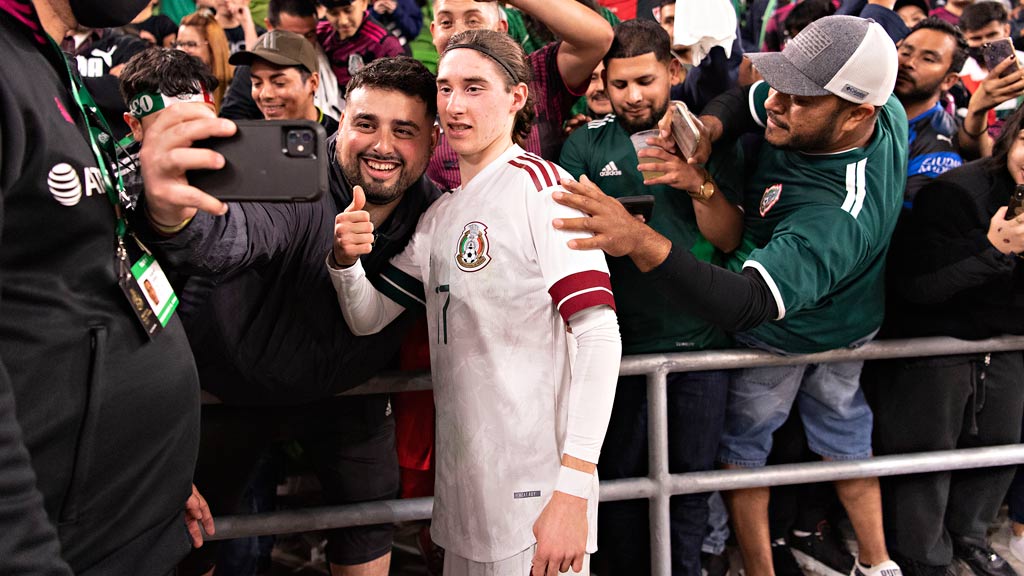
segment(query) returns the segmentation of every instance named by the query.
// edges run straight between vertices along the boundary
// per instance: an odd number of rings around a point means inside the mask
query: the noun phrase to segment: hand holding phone
[[[224,168],[217,170],[195,170],[188,172],[188,183],[218,199],[228,201],[291,202],[314,201],[326,192],[328,186],[327,173],[328,156],[325,143],[326,132],[319,123],[308,120],[241,120],[235,122],[237,129],[234,135],[226,138],[213,138],[196,142],[193,147],[213,149],[225,158]]]
[[[1000,63],[1014,56],[1013,62],[1000,73],[1000,77],[1004,77],[1020,69],[1020,63],[1015,59],[1016,53],[1012,43],[1012,39],[1004,38],[983,45],[982,50],[985,65],[990,71]]]
[[[687,107],[683,102],[677,101],[671,102],[672,118],[672,135],[681,153],[688,159],[693,156],[701,140],[701,135],[697,120],[689,111]]]

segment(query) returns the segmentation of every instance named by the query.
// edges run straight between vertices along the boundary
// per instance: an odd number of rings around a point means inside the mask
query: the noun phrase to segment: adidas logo
[[[619,170],[613,161],[605,165],[601,170],[599,174],[600,177],[604,177],[622,175],[621,169]]]

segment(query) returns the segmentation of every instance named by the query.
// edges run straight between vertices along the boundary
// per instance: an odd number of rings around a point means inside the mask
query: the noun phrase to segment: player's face
[[[351,185],[362,185],[368,202],[379,205],[387,204],[395,200],[424,173],[437,136],[433,118],[428,114],[426,103],[397,91],[368,88],[358,88],[349,95],[342,117],[337,139],[337,158],[346,178]]]
[[[630,134],[654,128],[667,111],[670,91],[671,73],[678,65],[674,60],[668,64],[659,62],[652,52],[630,58],[616,58],[609,60],[605,72],[605,90],[618,120]]]
[[[479,2],[475,0],[435,0],[434,5],[434,19],[431,23],[430,28],[433,43],[439,54],[446,48],[451,37],[460,32],[468,30],[484,29],[504,32],[507,31],[507,22],[501,19],[497,2]]]
[[[284,120],[315,119],[316,113],[314,98],[318,83],[318,75],[314,72],[304,81],[301,72],[294,66],[277,66],[261,60],[254,60],[251,69],[252,84],[251,93],[253,99],[267,120]]]
[[[326,17],[338,35],[342,40],[352,37],[356,32],[363,21],[368,4],[368,0],[353,0],[353,2],[347,6],[338,6],[327,9]]]
[[[921,29],[903,39],[898,49],[899,69],[894,91],[898,98],[905,103],[924,101],[938,94],[944,87],[956,46],[955,38],[944,32],[931,29]]]
[[[772,89],[769,97],[765,104],[768,118],[765,131],[765,139],[776,147],[809,153],[832,152],[839,137],[839,129],[846,112],[841,100],[834,95],[818,96],[798,96],[781,93]]]
[[[603,72],[605,68],[603,62],[599,62],[591,76],[590,82],[586,94],[587,102],[589,109],[597,115],[603,116],[612,112],[612,107],[605,90],[604,83]]]
[[[511,133],[516,112],[525,104],[527,90],[525,84],[520,84],[511,90],[506,87],[506,76],[490,58],[472,49],[457,49],[446,54],[439,64],[437,80],[438,92],[437,98],[440,119],[451,146],[460,157],[475,159],[489,158],[491,153],[504,151],[511,142]]]
[[[1008,154],[1007,165],[1008,170],[1017,185],[1024,184],[1024,129],[1018,133],[1017,137],[1012,144]]]

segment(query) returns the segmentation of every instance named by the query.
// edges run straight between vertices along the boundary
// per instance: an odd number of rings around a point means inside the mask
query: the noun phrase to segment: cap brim
[[[797,68],[780,52],[763,52],[746,54],[751,60],[753,65],[769,85],[778,92],[799,96],[823,96],[831,94],[831,92],[819,86],[807,77]]]
[[[306,67],[303,63],[297,61],[280,55],[276,53],[259,53],[248,51],[241,51],[233,54],[229,58],[229,63],[236,66],[239,65],[251,66],[254,59],[260,59],[281,66],[297,66]]]

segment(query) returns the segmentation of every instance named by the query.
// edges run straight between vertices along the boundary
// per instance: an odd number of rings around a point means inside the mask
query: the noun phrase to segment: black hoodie
[[[182,316],[195,352],[203,388],[232,405],[296,405],[328,398],[362,383],[393,362],[403,336],[414,317],[408,312],[376,335],[354,337],[344,320],[326,268],[326,258],[333,245],[335,216],[351,203],[353,193],[336,158],[336,136],[327,140],[330,161],[329,192],[317,201],[308,203],[231,203],[226,216],[216,217],[200,212],[186,228],[170,239],[147,235],[146,241],[174,271],[205,276],[191,279],[182,297]],[[424,175],[407,189],[392,214],[377,229],[373,252],[361,258],[369,276],[374,277],[388,260],[406,246],[422,213],[441,193]],[[198,284],[208,288],[202,296],[190,289]]]
[[[71,94],[67,68],[61,52],[48,41],[30,2],[21,0],[0,0],[0,155],[0,378],[8,378],[14,393],[16,413],[50,522],[58,529],[62,556],[77,574],[166,575],[190,548],[182,509],[189,495],[198,441],[199,396],[194,362],[180,322],[175,318],[151,341],[142,330],[118,286],[115,271],[115,215],[107,195],[95,185],[96,161],[91,152],[81,114]],[[27,573],[5,570],[4,562],[25,553],[16,542],[14,551],[0,548],[0,573]],[[21,525],[0,525],[0,547]],[[0,488],[21,469],[0,467]],[[8,494],[0,492],[0,505],[6,506]],[[0,508],[0,521],[10,521]]]

